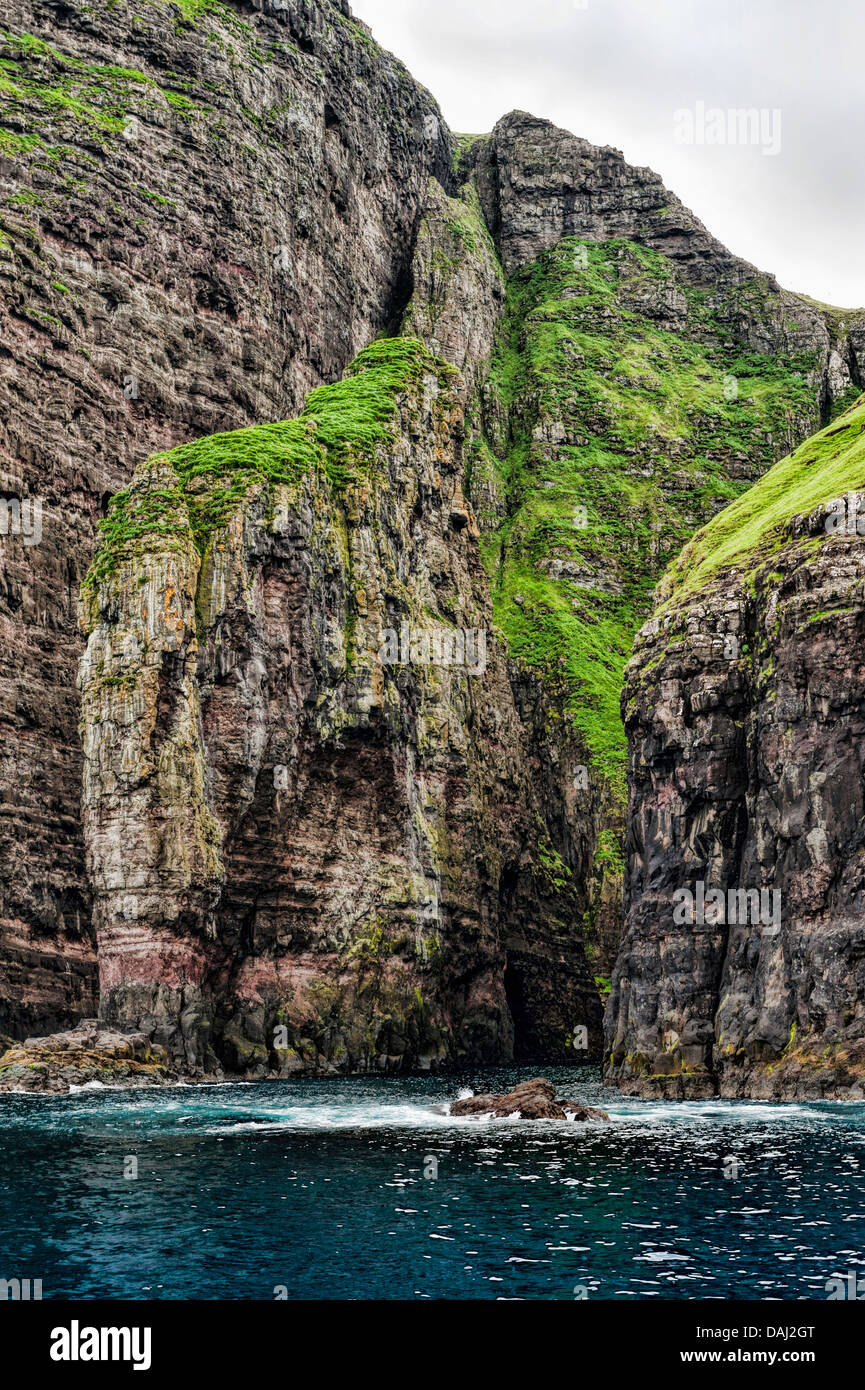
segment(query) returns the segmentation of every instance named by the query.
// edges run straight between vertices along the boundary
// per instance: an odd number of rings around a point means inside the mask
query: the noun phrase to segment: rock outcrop
[[[505,1094],[478,1094],[450,1103],[448,1113],[452,1116],[490,1116],[494,1118],[507,1118],[517,1116],[523,1119],[559,1119],[583,1123],[591,1121],[610,1122],[610,1116],[601,1108],[588,1106],[566,1099],[556,1100],[556,1087],[541,1077],[520,1084]]]
[[[175,1079],[169,1069],[165,1052],[142,1034],[123,1034],[101,1027],[97,1020],[84,1020],[73,1030],[27,1039],[21,1044],[13,1044],[0,1054],[0,1091],[65,1093],[74,1087],[101,1085],[159,1085]]]
[[[300,420],[211,438],[149,460],[113,506],[85,593],[83,616],[90,637],[81,672],[85,765],[84,825],[95,904],[102,1017],[121,1028],[143,1030],[188,1069],[264,1072],[388,1069],[511,1059],[523,1018],[513,1002],[515,985],[539,1052],[566,1060],[573,1027],[600,1028],[600,1008],[573,919],[580,911],[579,884],[558,880],[502,655],[495,639],[473,512],[462,491],[463,414],[454,372],[412,338],[373,343],[342,383],[314,391]]]
[[[412,294],[404,315],[401,333],[422,339],[432,352],[459,369],[458,387],[472,400],[483,387],[496,343],[505,306],[506,282],[496,250],[481,211],[473,180],[461,185],[459,197],[450,197],[436,180],[431,178],[423,207],[411,268]]]
[[[72,7],[57,0],[8,0],[2,11],[3,127],[0,133],[0,280],[4,353],[0,365],[0,497],[34,499],[41,510],[41,542],[0,534],[3,569],[0,585],[0,1029],[17,1037],[96,1012],[95,952],[79,810],[82,771],[74,674],[81,651],[76,602],[107,502],[151,452],[203,435],[291,415],[312,387],[339,376],[359,350],[403,312],[417,221],[430,176],[449,177],[452,141],[433,100],[397,60],[380,49],[343,0],[266,0],[259,4],[149,0]]]
[[[865,398],[773,470],[694,538],[659,588],[660,609],[637,637],[622,704],[630,745],[626,927],[606,1018],[607,1079],[633,1094],[670,1096],[849,1097],[861,1095],[865,1081],[865,605],[865,404]]]

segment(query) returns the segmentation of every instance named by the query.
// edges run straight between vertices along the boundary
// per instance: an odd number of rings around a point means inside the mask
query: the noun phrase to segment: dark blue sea
[[[827,1299],[827,1280],[865,1274],[865,1107],[862,1103],[640,1102],[603,1088],[595,1071],[543,1069],[561,1093],[607,1108],[612,1125],[456,1119],[431,1108],[469,1090],[504,1090],[534,1072],[511,1068],[447,1077],[330,1080],[119,1091],[89,1088],[65,1097],[0,1095],[0,1277],[42,1279],[43,1298],[224,1299],[494,1299],[592,1300]]]

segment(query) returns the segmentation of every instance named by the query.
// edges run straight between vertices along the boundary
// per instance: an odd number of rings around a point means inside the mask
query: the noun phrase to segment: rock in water
[[[581,1121],[594,1120],[609,1122],[610,1116],[601,1109],[566,1100],[560,1101],[555,1100],[555,1086],[544,1078],[536,1078],[519,1084],[506,1094],[485,1094],[472,1096],[452,1103],[450,1109],[451,1116],[468,1116],[489,1114],[496,1118],[504,1118],[518,1113],[524,1119],[567,1119]]]
[[[74,1029],[48,1036],[27,1038],[23,1043],[12,1043],[0,1056],[0,1091],[32,1091],[67,1092],[73,1087],[92,1083],[129,1085],[160,1084],[170,1079],[167,1056],[163,1048],[153,1043],[142,1033],[125,1033],[101,1027],[97,1020],[85,1020]]]
[[[578,1122],[595,1121],[610,1123],[610,1117],[606,1111],[599,1107],[587,1106],[571,1100],[564,1099],[556,1103],[564,1109],[566,1119]]]

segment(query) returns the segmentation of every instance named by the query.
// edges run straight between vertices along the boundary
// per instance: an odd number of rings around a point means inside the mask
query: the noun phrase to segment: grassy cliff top
[[[795,292],[799,298],[819,311],[837,332],[845,325],[858,323],[865,318],[865,307],[849,308],[833,305],[815,299],[803,293]]]
[[[865,487],[865,394],[841,416],[778,463],[741,497],[735,500],[695,535],[666,573],[657,592],[662,605],[695,592],[722,571],[745,566],[751,568],[769,558],[786,541],[788,524],[795,515],[804,515],[847,492]]]
[[[419,339],[403,338],[376,340],[358,355],[341,381],[312,390],[300,417],[208,436],[152,456],[137,472],[131,487],[117,492],[100,527],[101,541],[84,585],[91,589],[109,577],[142,536],[176,536],[189,527],[200,554],[205,551],[213,535],[257,482],[293,486],[318,467],[338,490],[372,465],[379,445],[387,439],[398,417],[398,396],[432,376],[444,390],[456,375],[456,370],[431,355]]]

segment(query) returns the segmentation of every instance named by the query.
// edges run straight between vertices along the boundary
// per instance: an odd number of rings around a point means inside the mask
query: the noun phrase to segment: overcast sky
[[[774,275],[787,287],[844,307],[865,306],[865,77],[865,0],[351,0],[353,10],[435,95],[453,131],[484,133],[507,111],[522,108],[600,144],[620,148],[631,163],[650,166],[731,250]],[[730,142],[727,112],[749,107],[765,113],[762,133],[754,131],[755,142]]]

